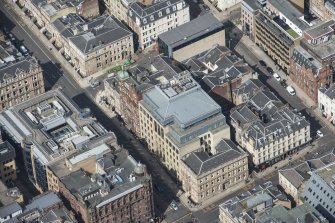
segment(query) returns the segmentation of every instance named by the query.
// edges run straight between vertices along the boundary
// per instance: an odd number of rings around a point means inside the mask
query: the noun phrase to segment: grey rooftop
[[[7,141],[0,143],[0,163],[6,162],[6,161],[10,160],[14,160],[16,155],[14,147]]]
[[[195,175],[199,175],[204,174],[215,169],[226,165],[230,163],[235,161],[236,159],[241,158],[248,155],[238,146],[230,140],[222,139],[215,148],[216,152],[215,154],[211,156],[207,153],[205,151],[201,151],[193,152],[186,156],[186,157],[183,161],[193,172]]]
[[[160,123],[165,126],[173,122],[177,122],[181,128],[186,128],[209,117],[221,112],[221,107],[203,91],[193,78],[189,76],[183,83],[179,85],[177,84],[156,86],[145,93],[142,103],[150,110],[153,116],[157,118]]]
[[[175,47],[183,44],[213,31],[223,29],[223,24],[216,18],[210,13],[206,14],[198,17],[192,20],[191,21],[164,33],[159,35],[158,38],[164,42],[166,44],[172,47]]]
[[[119,41],[124,38],[129,37],[129,38],[133,35],[131,31],[124,25],[118,20],[112,16],[102,15],[86,23],[83,23],[70,28],[68,28],[67,37],[81,52],[85,54],[105,47],[105,46],[117,41]]]

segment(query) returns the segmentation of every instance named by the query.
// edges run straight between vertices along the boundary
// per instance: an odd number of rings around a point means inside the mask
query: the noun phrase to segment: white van
[[[289,86],[287,86],[286,89],[290,95],[295,95],[296,93],[293,87]]]

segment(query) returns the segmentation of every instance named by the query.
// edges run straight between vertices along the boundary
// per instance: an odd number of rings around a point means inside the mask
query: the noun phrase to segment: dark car
[[[205,11],[209,11],[211,9],[205,4],[203,4],[203,8]]]
[[[259,63],[261,66],[266,67],[268,65],[262,60],[260,60]]]
[[[266,69],[269,74],[272,75],[274,72],[272,68],[271,67],[267,67]]]
[[[285,88],[288,86],[286,82],[286,80],[282,80],[280,83],[282,87],[283,86]]]

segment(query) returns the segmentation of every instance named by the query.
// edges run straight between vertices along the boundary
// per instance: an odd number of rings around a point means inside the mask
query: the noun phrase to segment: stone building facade
[[[304,37],[301,42],[301,47],[299,46],[294,49],[290,62],[289,76],[315,103],[318,99],[318,89],[321,87],[329,87],[333,82],[333,77],[335,70],[334,68],[335,64],[335,42],[333,38],[335,34],[335,23],[333,20],[329,20],[313,27],[304,33]]]
[[[42,70],[36,59],[31,57],[24,58],[25,59],[6,66],[0,69],[0,75],[1,79],[0,86],[0,112],[27,100],[33,97],[41,94],[45,92],[43,75]]]

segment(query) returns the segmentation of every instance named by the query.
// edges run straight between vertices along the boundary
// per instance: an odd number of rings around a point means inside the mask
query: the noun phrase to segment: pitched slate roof
[[[319,71],[322,67],[322,64],[318,61],[310,54],[304,49],[302,47],[298,46],[297,48],[296,46],[293,52],[292,59],[301,66],[305,67],[305,69],[311,69],[314,75],[318,75]]]
[[[215,169],[239,157],[241,157],[246,153],[230,140],[222,139],[215,148],[216,154],[211,156],[207,153],[203,151],[195,152],[190,153],[183,161],[197,176]]]
[[[132,19],[139,26],[144,26],[154,22],[176,12],[189,7],[189,5],[183,0],[167,0],[165,1],[158,1],[149,6],[146,6],[140,2],[135,1],[137,2],[130,3],[129,8],[128,14],[130,19]],[[177,4],[181,4],[181,8],[177,7]]]
[[[81,52],[85,54],[93,50],[96,50],[100,48],[104,48],[108,44],[118,41],[129,36],[129,37],[133,35],[131,31],[126,28],[122,23],[112,16],[103,15],[96,18],[86,23],[81,24],[67,29],[66,36]]]
[[[232,112],[231,119],[236,123],[240,123],[244,137],[252,137],[255,141],[255,148],[259,148],[275,140],[275,141],[288,135],[297,130],[304,128],[310,124],[301,116],[297,114],[291,109],[280,101],[273,93],[268,90],[261,90],[256,93],[246,104],[242,105]]]
[[[1,81],[9,77],[15,77],[21,72],[30,72],[30,69],[39,65],[36,59],[28,56],[23,60],[10,64],[2,68],[0,68],[0,79]]]

